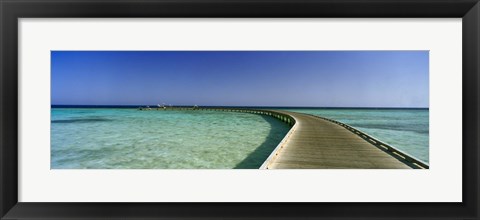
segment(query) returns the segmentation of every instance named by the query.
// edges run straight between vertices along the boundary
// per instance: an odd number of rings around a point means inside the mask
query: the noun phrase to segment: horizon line
[[[372,106],[265,106],[245,105],[195,105],[199,107],[227,107],[260,108],[362,108],[393,109],[429,109],[429,107],[402,107],[376,106],[370,107]],[[157,104],[153,104],[147,105],[149,104],[136,105],[132,104],[106,105],[84,104],[51,104],[51,107],[57,107],[61,106],[68,107],[136,107],[134,108],[140,107],[144,107],[148,106],[153,107],[157,107]],[[171,105],[171,107],[191,107],[196,106],[194,105]],[[166,107],[170,107],[169,105],[165,105]]]

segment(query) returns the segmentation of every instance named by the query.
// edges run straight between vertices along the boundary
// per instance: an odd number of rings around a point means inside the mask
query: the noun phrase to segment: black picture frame
[[[115,1],[103,0],[96,1],[92,0],[0,0],[1,54],[0,125],[0,215],[1,219],[136,219],[184,219],[189,218],[220,219],[415,219],[479,219],[479,147],[478,143],[479,109],[479,100],[480,6],[477,0],[259,0],[255,1],[249,0],[119,0]],[[267,17],[274,18],[287,17],[356,17],[387,18],[396,17],[423,18],[427,17],[436,18],[453,17],[462,18],[463,70],[462,80],[463,104],[463,169],[463,202],[459,203],[30,203],[18,202],[18,124],[18,22],[18,18],[46,18],[64,17],[87,18],[150,17],[211,17],[215,18],[238,17]]]

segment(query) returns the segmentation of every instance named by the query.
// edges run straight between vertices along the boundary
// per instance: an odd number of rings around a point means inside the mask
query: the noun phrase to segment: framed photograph
[[[0,219],[192,219],[278,219],[479,219],[479,195],[478,102],[479,94],[479,37],[480,6],[477,0],[455,1],[434,0],[396,1],[341,1],[324,0],[302,1],[281,0],[267,1],[185,1],[181,0],[115,1],[66,0],[58,1],[20,1],[1,0],[1,155]]]

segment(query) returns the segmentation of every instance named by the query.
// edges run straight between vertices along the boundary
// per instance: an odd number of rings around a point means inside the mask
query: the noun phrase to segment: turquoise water
[[[285,124],[271,117],[244,113],[208,111],[139,111],[134,109],[53,108],[51,112],[51,169],[58,169],[126,169],[137,168],[141,169],[200,168],[228,169],[233,168],[258,168],[291,128]],[[344,122],[428,163],[429,159],[429,109],[289,109],[285,110],[314,114]]]
[[[275,119],[265,116],[243,113],[204,111],[139,111],[135,109],[89,109],[67,108],[63,109],[53,108],[51,112],[51,169],[73,169],[129,169],[133,168],[146,169],[185,168],[259,168],[265,160],[289,130],[289,126]]]
[[[289,109],[283,109],[284,110],[306,113],[321,116],[339,121],[347,124],[358,129],[411,155],[425,162],[429,162],[429,109]]]

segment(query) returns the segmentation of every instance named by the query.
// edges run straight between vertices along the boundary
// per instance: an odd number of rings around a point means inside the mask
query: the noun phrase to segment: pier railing
[[[249,113],[270,116],[276,118],[281,121],[286,123],[292,127],[295,122],[294,118],[287,114],[277,112],[268,110],[249,109],[237,108],[201,108],[198,110],[206,110],[223,111],[232,112]]]

